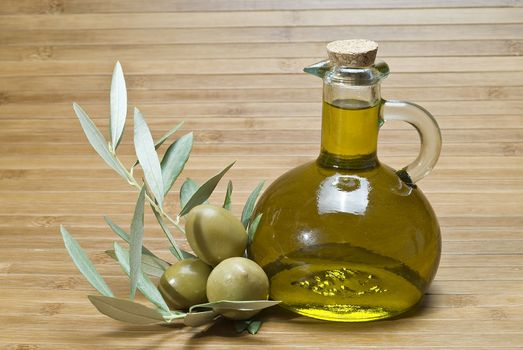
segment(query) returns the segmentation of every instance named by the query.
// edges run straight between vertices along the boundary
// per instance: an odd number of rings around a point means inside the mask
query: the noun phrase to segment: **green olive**
[[[208,277],[211,272],[212,268],[199,259],[192,258],[182,260],[169,267],[164,273],[160,279],[158,288],[162,296],[170,308],[177,309],[186,309],[193,305],[207,302],[206,291],[206,285]]]
[[[209,302],[225,300],[232,301],[265,300],[268,298],[269,286],[269,281],[267,276],[261,267],[253,261],[249,259],[241,257],[233,257],[225,260],[215,267],[209,276],[207,283],[207,295]],[[260,311],[248,311],[228,310],[221,313],[225,317],[238,320],[251,318]]]
[[[188,214],[185,228],[187,240],[192,249],[200,259],[211,266],[215,266],[227,258],[234,257],[243,256],[247,243],[247,234],[241,222],[229,211],[221,207],[205,204],[194,207]]]

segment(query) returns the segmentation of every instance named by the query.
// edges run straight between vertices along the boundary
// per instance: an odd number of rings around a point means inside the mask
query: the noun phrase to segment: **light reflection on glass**
[[[317,196],[318,211],[320,214],[337,213],[347,213],[355,215],[364,215],[366,211],[369,201],[368,197],[371,187],[367,179],[353,175],[341,175],[337,174],[325,179],[320,186]]]
[[[298,239],[300,243],[306,246],[312,245],[316,244],[316,236],[315,232],[311,231],[303,231],[298,234]]]

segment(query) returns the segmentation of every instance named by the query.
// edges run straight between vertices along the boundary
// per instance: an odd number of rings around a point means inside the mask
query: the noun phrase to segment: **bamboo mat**
[[[156,0],[4,0],[0,1],[0,310],[0,348],[10,349],[332,349],[429,349],[523,349],[523,56],[523,2],[519,0],[377,0],[371,1],[317,0]],[[139,106],[157,137],[183,119],[183,131],[194,131],[196,143],[184,176],[202,182],[234,160],[238,162],[225,178],[234,181],[233,209],[238,214],[250,190],[262,179],[271,181],[288,169],[313,158],[318,154],[321,105],[321,81],[301,72],[303,67],[325,57],[325,42],[355,36],[380,41],[379,56],[390,64],[392,75],[383,83],[383,97],[415,101],[433,112],[441,126],[444,144],[441,158],[434,172],[420,183],[440,219],[443,237],[443,254],[438,274],[420,310],[398,320],[361,324],[326,323],[296,316],[280,311],[269,312],[258,336],[236,335],[229,322],[221,322],[209,328],[129,326],[99,315],[85,297],[94,291],[79,274],[66,254],[57,228],[64,223],[86,249],[113,289],[124,297],[129,287],[119,268],[103,253],[115,238],[104,225],[102,215],[109,215],[124,227],[129,224],[137,194],[106,167],[88,145],[70,105],[78,101],[105,131],[107,127],[109,85],[113,64],[120,59],[127,79],[130,106]],[[380,160],[397,168],[405,165],[417,155],[419,143],[414,131],[401,124],[387,124],[380,133]],[[168,245],[148,213],[145,244],[168,258]],[[134,160],[130,127],[119,151],[127,165]],[[223,181],[211,201],[222,201],[227,181]],[[177,192],[170,197],[168,209],[174,212]]]

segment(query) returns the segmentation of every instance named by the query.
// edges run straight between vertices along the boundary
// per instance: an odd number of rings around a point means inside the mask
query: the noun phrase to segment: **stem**
[[[175,252],[174,255],[180,260],[184,259],[182,252],[178,246],[167,225],[163,222],[162,216],[165,217],[172,222],[172,220],[166,213],[162,211],[161,207],[158,206],[154,200],[149,194],[151,192],[145,179],[144,178],[145,195],[150,203],[156,218],[158,222],[172,246]],[[176,221],[175,225],[179,230],[183,232],[183,228],[180,227]],[[140,186],[135,183],[136,187],[140,188]]]
[[[180,226],[178,222],[171,218],[168,214],[164,212],[162,208],[160,208],[152,198],[151,198],[146,192],[145,197],[152,206],[166,219],[181,232],[185,234],[185,230]],[[142,187],[133,179],[133,181],[131,185],[141,191]]]
[[[171,313],[170,315],[164,315],[163,317],[166,322],[169,323],[177,319],[184,318],[186,315],[186,313],[175,314]]]
[[[185,234],[184,228],[179,225],[179,220],[174,220],[158,206],[154,200],[146,192],[145,197],[150,204],[166,219],[181,232]],[[132,173],[128,172],[126,168],[121,162],[119,158],[113,153],[115,155],[115,159],[119,162],[123,169],[125,170],[127,178],[129,184],[134,187],[140,191],[142,190],[142,186],[137,182]]]

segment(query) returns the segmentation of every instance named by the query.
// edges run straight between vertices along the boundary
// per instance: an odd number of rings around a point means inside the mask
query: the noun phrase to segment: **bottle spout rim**
[[[303,69],[304,72],[324,79],[325,75],[335,69],[337,73],[335,78],[343,80],[349,83],[351,82],[360,85],[369,85],[377,83],[388,76],[390,72],[387,64],[383,61],[379,61],[368,67],[363,67],[359,68],[349,67],[337,66],[327,59],[320,61],[308,66]]]
[[[323,78],[327,72],[331,69],[332,65],[332,63],[327,59],[328,60],[323,60],[315,63],[304,68],[303,71],[306,73],[319,77],[323,79]]]

